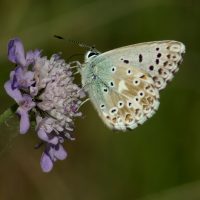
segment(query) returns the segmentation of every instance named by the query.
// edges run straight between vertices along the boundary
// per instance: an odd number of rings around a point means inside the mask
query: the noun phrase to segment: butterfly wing
[[[105,124],[111,128],[119,130],[133,129],[143,123],[155,113],[159,105],[159,90],[163,89],[168,81],[172,79],[173,75],[177,70],[178,65],[182,59],[181,55],[184,51],[184,45],[181,43],[173,41],[163,41],[159,42],[144,43],[120,48],[99,55],[85,66],[86,71],[82,73],[82,78],[88,86],[87,89],[91,100]]]
[[[89,91],[90,96],[92,101],[96,108],[100,116],[103,120],[110,128],[120,130],[132,129],[136,128],[139,124],[143,124],[146,120],[152,116],[158,108],[159,104],[159,94],[158,89],[154,87],[154,82],[152,78],[148,76],[145,72],[136,68],[132,67],[132,69],[125,67],[120,67],[116,72],[116,78],[111,79],[110,83],[107,83],[101,80],[98,80],[98,84],[96,83],[91,85],[92,88]],[[126,73],[130,73],[127,76]]]
[[[167,83],[173,79],[175,72],[177,72],[179,68],[178,67],[182,61],[182,56],[185,52],[185,47],[183,43],[169,40],[170,41],[161,41],[142,43],[123,47],[106,52],[100,55],[99,57],[105,57],[110,60],[111,60],[113,65],[116,66],[123,63],[129,66],[135,66],[145,71],[152,77],[155,82],[155,86],[160,90],[165,88]]]

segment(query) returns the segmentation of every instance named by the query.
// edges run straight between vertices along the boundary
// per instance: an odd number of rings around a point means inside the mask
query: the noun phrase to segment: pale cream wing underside
[[[174,73],[178,71],[178,66],[182,60],[182,55],[185,51],[185,47],[182,43],[174,41],[159,41],[155,42],[143,43],[124,47],[112,50],[99,55],[95,58],[91,64],[94,68],[94,72],[98,78],[91,84],[89,91],[88,91],[92,102],[97,110],[100,116],[107,126],[114,129],[120,130],[133,129],[144,122],[153,115],[158,108],[159,104],[159,90],[163,89],[166,85],[173,77]]]
[[[142,43],[123,47],[108,51],[104,53],[99,56],[99,61],[101,57],[112,61],[112,65],[117,66],[122,63],[127,65],[134,66],[143,70],[149,74],[153,78],[156,87],[160,90],[165,88],[167,83],[173,79],[174,75],[178,70],[178,66],[182,63],[182,56],[185,52],[185,47],[183,43],[176,41],[168,40],[163,41],[159,41]]]
[[[137,127],[139,124],[143,124],[146,120],[152,116],[158,108],[159,104],[159,94],[158,89],[154,87],[154,82],[148,74],[141,70],[134,67],[126,67],[118,66],[115,73],[113,80],[114,86],[106,89],[109,91],[102,93],[104,101],[99,102],[97,109],[101,117],[106,124],[111,128],[119,130],[133,129]]]

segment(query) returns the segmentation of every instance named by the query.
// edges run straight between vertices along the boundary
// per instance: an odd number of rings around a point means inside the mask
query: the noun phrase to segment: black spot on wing
[[[129,62],[129,60],[124,60],[123,62],[126,64],[130,63]]]
[[[161,53],[158,53],[157,56],[159,59],[161,57]]]
[[[168,65],[168,61],[165,61],[163,64],[163,66],[167,66]]]
[[[119,59],[125,63],[125,64],[129,64],[129,60],[123,58]]]
[[[142,62],[143,58],[143,57],[140,53],[139,55],[139,62]]]
[[[152,64],[150,67],[149,65],[149,70],[152,71],[154,70],[154,66]]]
[[[156,61],[156,64],[159,64],[159,59],[156,59],[155,63]]]

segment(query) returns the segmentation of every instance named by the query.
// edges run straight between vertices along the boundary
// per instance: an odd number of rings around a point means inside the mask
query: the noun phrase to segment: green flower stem
[[[0,125],[4,123],[13,115],[14,115],[18,107],[18,104],[15,104],[13,105],[3,112],[0,116]]]

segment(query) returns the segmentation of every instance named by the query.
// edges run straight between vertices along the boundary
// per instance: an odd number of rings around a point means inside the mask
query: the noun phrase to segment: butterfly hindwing
[[[159,94],[158,89],[154,86],[154,82],[152,78],[144,71],[134,66],[128,66],[123,63],[113,68],[113,65],[105,60],[94,65],[93,71],[95,71],[95,78],[91,79],[93,81],[88,85],[87,90],[92,102],[94,105],[100,116],[103,120],[110,128],[120,130],[132,129],[136,128],[140,124],[142,124],[149,118],[154,114],[158,107],[159,103]],[[107,71],[102,71],[102,64],[107,66]]]
[[[159,105],[159,94],[158,89],[154,87],[152,79],[145,73],[138,69],[133,67],[131,71],[129,67],[121,67],[123,68],[118,67],[112,80],[113,84],[109,88],[107,93],[103,94],[104,98],[105,106],[101,111],[103,114],[103,120],[110,123],[113,128],[121,130],[132,129],[136,128],[140,124],[142,124],[155,113]]]

